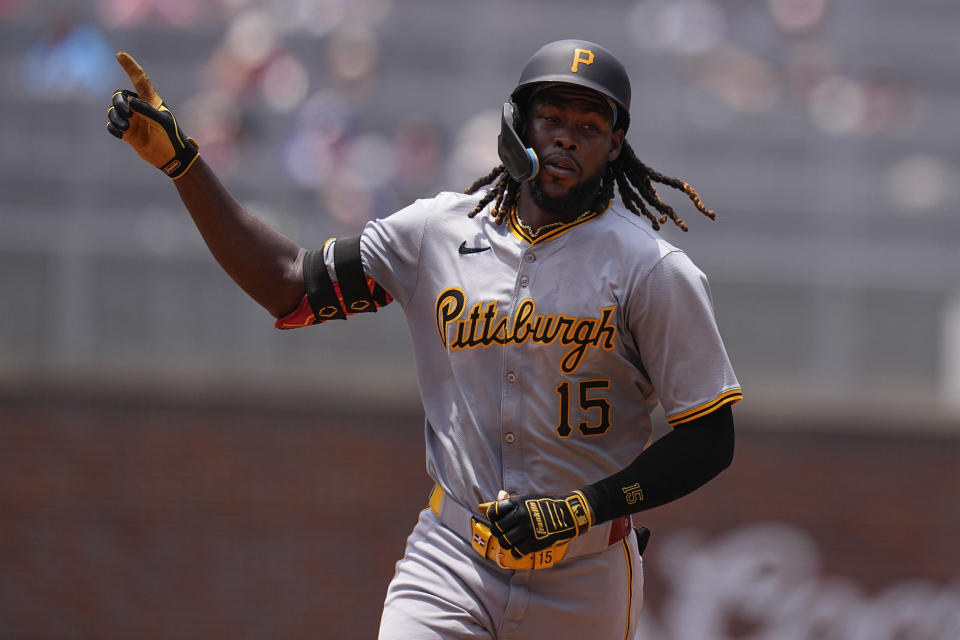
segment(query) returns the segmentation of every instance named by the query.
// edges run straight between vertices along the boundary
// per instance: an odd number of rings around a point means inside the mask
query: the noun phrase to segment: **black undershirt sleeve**
[[[597,523],[659,506],[687,495],[713,478],[731,464],[734,450],[734,426],[730,404],[724,406],[700,418],[677,426],[646,449],[627,467],[613,475],[581,489],[593,509]]]

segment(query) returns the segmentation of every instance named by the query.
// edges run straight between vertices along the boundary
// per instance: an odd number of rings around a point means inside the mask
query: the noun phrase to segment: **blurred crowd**
[[[125,339],[136,345],[150,367],[174,351],[212,363],[241,352],[234,345],[268,344],[245,300],[236,302],[237,336],[199,338],[177,320],[211,299],[209,290],[183,288],[176,269],[196,269],[192,278],[209,277],[206,253],[166,183],[132,161],[128,150],[98,129],[112,90],[129,85],[113,56],[123,47],[141,62],[207,160],[249,209],[305,245],[357,230],[365,223],[442,190],[461,190],[495,166],[499,110],[524,60],[543,42],[569,35],[602,42],[626,61],[634,86],[630,138],[644,162],[690,182],[719,215],[717,224],[685,234],[664,230],[710,274],[721,328],[754,408],[803,410],[823,404],[851,412],[868,411],[897,422],[876,401],[876,395],[896,395],[903,416],[960,410],[960,284],[956,264],[959,145],[951,120],[960,88],[954,62],[960,50],[953,28],[960,6],[933,0],[909,4],[884,0],[864,6],[830,0],[619,0],[587,6],[578,0],[501,0],[457,4],[432,0],[0,0],[0,57],[11,90],[0,101],[13,115],[0,125],[21,156],[3,164],[1,206],[14,219],[0,258],[26,274],[0,283],[36,315],[54,319],[40,324],[12,316],[0,328],[0,344],[13,354],[11,368],[70,359],[96,367],[131,354]],[[109,324],[111,304],[129,312],[105,286],[122,274],[127,294],[182,286],[174,303],[152,296],[154,332]],[[302,353],[298,336],[262,348],[286,368]],[[393,324],[382,348],[396,356],[405,343]],[[265,354],[240,359],[248,372],[262,371]],[[131,216],[120,203],[133,197],[151,203]],[[74,123],[58,117],[64,104],[79,105]],[[120,178],[110,191],[97,187],[109,175]]]
[[[92,19],[75,17],[68,3],[55,10],[24,0],[4,0],[0,5],[0,20],[14,21],[42,10],[48,24],[21,61],[20,82],[37,100],[60,101],[81,97],[99,101],[122,80],[113,61],[110,33],[147,26],[186,30],[215,30],[217,43],[194,70],[196,94],[177,110],[193,136],[202,142],[204,155],[223,175],[229,176],[257,130],[246,111],[252,103],[289,117],[290,125],[281,160],[292,183],[322,194],[323,210],[349,224],[389,212],[398,199],[383,196],[399,190],[404,197],[425,193],[440,184],[440,179],[468,181],[497,163],[490,140],[496,130],[496,109],[484,110],[467,121],[457,136],[422,118],[403,116],[387,131],[358,130],[351,114],[372,99],[383,68],[380,29],[395,8],[393,0],[96,0]],[[638,0],[625,16],[638,51],[681,58],[693,89],[680,107],[696,125],[706,130],[724,128],[736,117],[759,117],[783,109],[805,117],[814,128],[829,136],[904,137],[924,116],[924,96],[900,80],[873,74],[861,75],[818,35],[831,29],[832,0],[766,0],[763,12],[742,0]],[[907,213],[934,209],[943,203],[951,169],[940,156],[915,153],[889,168],[889,198]],[[316,39],[321,59],[305,60],[285,44],[291,36]],[[753,34],[749,39],[729,37],[734,30]]]

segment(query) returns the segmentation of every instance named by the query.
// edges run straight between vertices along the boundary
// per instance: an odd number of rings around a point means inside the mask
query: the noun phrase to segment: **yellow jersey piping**
[[[630,627],[631,623],[632,603],[632,592],[633,570],[629,545],[626,537],[620,542],[624,551],[627,564],[627,605],[626,626],[624,639],[629,640]],[[632,532],[627,534],[632,535]]]
[[[691,421],[708,414],[726,404],[733,404],[743,399],[742,389],[737,388],[725,392],[708,402],[700,405],[694,408],[672,416],[667,416],[667,421],[670,426],[674,426]]]

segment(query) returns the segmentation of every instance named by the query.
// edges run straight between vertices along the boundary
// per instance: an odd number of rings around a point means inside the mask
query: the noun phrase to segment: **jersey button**
[[[527,287],[529,283],[529,281],[528,277],[524,276],[520,278],[520,285],[523,287]]]
[[[509,432],[505,434],[504,438],[505,442],[509,444],[513,444],[516,440],[515,435],[511,432]]]
[[[529,253],[525,256],[525,258],[526,262],[531,263],[535,262],[536,258],[535,254]]]
[[[517,378],[516,374],[513,372],[508,372],[506,375],[506,380],[511,384],[516,382]]]

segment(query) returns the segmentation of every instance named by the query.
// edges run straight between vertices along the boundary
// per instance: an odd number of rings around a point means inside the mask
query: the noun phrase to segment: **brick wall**
[[[203,409],[71,407],[46,408],[13,404],[0,408],[0,637],[78,638],[271,637],[375,638],[383,594],[430,485],[424,472],[422,424],[418,416],[318,415],[289,411],[235,413]],[[840,579],[858,589],[867,602],[899,584],[921,580],[939,595],[960,577],[960,508],[960,448],[956,439],[754,431],[742,424],[734,467],[697,494],[643,515],[654,534],[646,559],[646,638],[686,638],[671,620],[685,597],[683,579],[693,550],[716,550],[758,527],[772,527],[795,537],[816,561],[811,571],[825,581]],[[741,614],[730,628],[773,623],[744,620]]]

